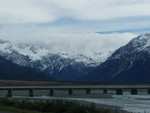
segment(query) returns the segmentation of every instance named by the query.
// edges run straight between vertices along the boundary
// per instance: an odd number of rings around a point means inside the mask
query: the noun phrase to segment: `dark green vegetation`
[[[89,106],[85,105],[81,105],[76,102],[72,101],[57,100],[53,100],[49,101],[50,100],[44,101],[42,101],[38,102],[40,101],[31,102],[27,100],[20,101],[12,99],[4,98],[0,98],[0,109],[3,110],[11,111],[17,113],[111,113],[107,110],[96,108],[94,104],[92,104]]]
[[[0,79],[11,80],[45,80],[47,79],[43,77],[42,73],[35,70],[31,68],[27,67],[20,66],[14,63],[11,63],[13,62],[7,60],[2,57],[0,57]]]

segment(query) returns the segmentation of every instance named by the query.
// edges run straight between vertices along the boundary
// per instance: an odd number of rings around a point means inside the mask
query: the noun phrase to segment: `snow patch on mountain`
[[[0,48],[1,52],[11,53],[14,49],[13,48],[13,44],[12,46],[11,42],[3,40],[0,39]]]
[[[148,47],[150,47],[150,33],[146,33],[146,34],[141,35],[131,41],[129,44],[132,44],[132,47],[137,48],[138,51],[139,49],[139,51],[143,50]]]
[[[94,79],[92,80],[94,81],[112,83],[149,83],[150,78],[149,77],[150,73],[149,69],[150,65],[150,33],[146,33],[137,37],[130,41],[127,45],[123,46],[117,50],[103,63],[91,73],[89,73],[88,80]],[[92,77],[90,76],[93,75]]]
[[[85,67],[95,67],[99,65],[107,59],[107,58],[113,53],[109,51],[103,52],[95,53],[91,56],[87,56],[82,54],[71,53],[63,52],[57,52],[55,53],[48,50],[36,44],[18,43],[20,44],[12,44],[10,41],[0,40],[0,56],[2,56],[11,61],[20,65],[34,68],[38,69],[42,71],[48,68],[52,71],[55,70],[61,71],[64,67],[66,67],[70,65],[75,68],[79,70],[81,70]]]
[[[27,56],[32,60],[41,60],[43,56],[45,56],[49,54],[49,51],[37,45],[23,44],[25,43],[17,44],[18,45],[13,44],[9,41],[1,40],[0,38],[0,50],[2,54],[12,54],[15,53],[13,52],[18,53],[22,55]],[[3,56],[5,55],[1,55]]]
[[[31,59],[35,61],[36,60],[41,60],[42,58],[43,57],[48,55],[49,53],[49,51],[42,47],[38,45],[33,45],[22,43],[18,44],[17,46],[19,49],[19,53],[25,55],[29,56]]]
[[[109,56],[112,56],[110,55],[114,52],[110,51],[108,51],[104,52],[95,53],[91,56],[88,56],[81,54],[72,53],[70,54],[66,52],[56,53],[59,55],[64,58],[68,59],[72,59],[76,62],[82,62],[86,64],[84,65],[95,67],[99,65],[103,62],[106,61]]]
[[[97,67],[109,57],[109,56],[113,53],[108,51],[104,52],[94,53],[93,55],[89,56],[81,54],[72,53],[62,52],[52,52],[38,45],[34,44],[25,44],[27,43],[14,44],[10,43],[12,42],[0,40],[0,56],[1,56],[10,61],[12,61],[12,62],[22,66],[34,68],[36,70],[44,73],[44,75],[48,77],[53,77],[57,79],[55,80],[66,80],[70,81],[73,80],[77,80],[81,78],[81,76],[86,75],[90,72],[96,67]]]

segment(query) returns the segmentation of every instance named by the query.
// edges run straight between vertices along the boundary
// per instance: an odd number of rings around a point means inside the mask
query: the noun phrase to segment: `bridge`
[[[34,91],[47,90],[49,96],[53,96],[54,95],[56,90],[64,90],[68,92],[68,95],[73,95],[75,90],[85,90],[85,94],[89,95],[89,93],[90,95],[92,90],[100,90],[104,93],[102,94],[107,94],[109,90],[115,90],[117,96],[118,95],[123,95],[125,89],[126,91],[126,89],[130,90],[130,93],[135,95],[138,94],[138,90],[142,89],[146,90],[147,94],[150,94],[150,84],[139,84],[141,85],[135,84],[104,84],[100,85],[72,85],[68,86],[70,85],[62,86],[0,86],[0,93],[3,90],[7,91],[7,95],[5,96],[10,97],[14,96],[13,95],[13,91],[28,91],[28,95],[31,97],[35,96],[34,95]]]

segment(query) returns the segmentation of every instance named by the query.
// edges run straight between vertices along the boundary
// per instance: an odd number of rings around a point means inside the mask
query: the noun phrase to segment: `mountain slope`
[[[96,69],[86,77],[86,80],[93,82],[95,81],[101,83],[150,83],[150,35],[148,32],[147,34],[141,35],[138,37],[130,41],[127,45],[120,48],[115,52],[113,53],[111,57],[110,57]]]
[[[101,53],[98,54],[96,53],[94,58],[91,58],[84,55],[80,54],[75,55],[75,54],[70,55],[70,54],[64,52],[60,53],[53,53],[46,49],[35,44],[31,45],[32,44],[19,43],[21,44],[13,44],[9,41],[0,40],[0,56],[4,57],[4,58],[17,64],[21,66],[29,67],[33,68],[38,71],[40,71],[44,73],[46,77],[54,77],[58,80],[76,80],[82,76],[89,73],[90,72],[96,67],[107,59],[111,52]]]
[[[13,63],[12,62],[5,59],[1,57],[0,58],[0,79],[15,80],[44,80],[48,79],[41,74],[43,73],[38,72],[31,68],[27,67],[23,67]]]

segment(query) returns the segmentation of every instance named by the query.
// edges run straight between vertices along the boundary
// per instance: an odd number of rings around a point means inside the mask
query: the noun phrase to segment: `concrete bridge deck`
[[[10,89],[19,90],[34,89],[38,90],[47,89],[88,89],[86,88],[95,89],[121,89],[119,88],[124,89],[131,89],[135,88],[140,89],[150,89],[150,84],[139,84],[141,85],[135,84],[111,84],[107,85],[103,84],[104,85],[71,85],[73,86],[69,85],[71,86],[65,85],[67,86],[0,86],[0,90],[6,90]]]
[[[13,95],[13,91],[17,90],[21,91],[28,90],[29,92],[29,96],[32,97],[34,96],[34,91],[41,90],[46,90],[50,93],[47,95],[52,96],[53,96],[56,90],[63,90],[68,91],[68,95],[73,95],[74,91],[79,90],[85,90],[86,95],[87,94],[91,94],[91,91],[94,90],[102,90],[103,94],[107,94],[109,90],[115,90],[117,95],[123,95],[124,91],[124,90],[129,89],[132,95],[133,94],[138,94],[138,90],[141,89],[145,89],[148,95],[149,93],[150,95],[150,84],[106,84],[108,85],[105,84],[101,85],[74,85],[66,86],[68,85],[64,86],[0,86],[0,90],[7,90],[7,97],[12,97]]]

